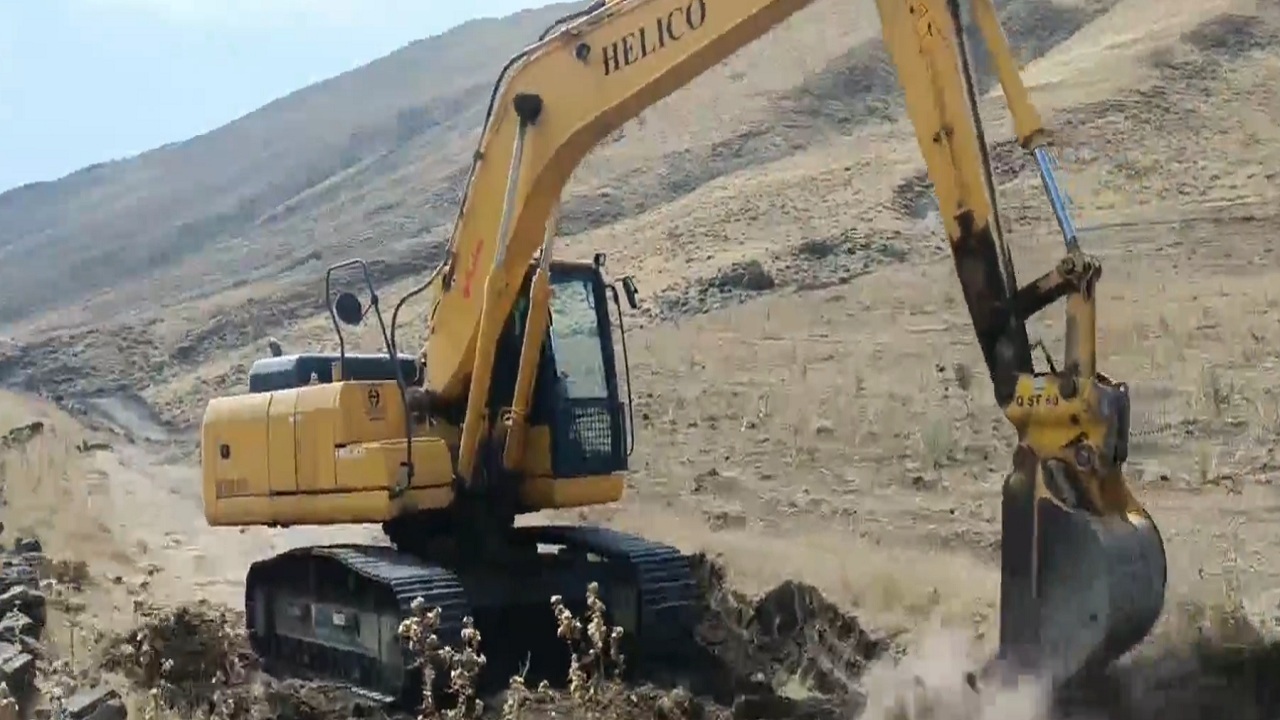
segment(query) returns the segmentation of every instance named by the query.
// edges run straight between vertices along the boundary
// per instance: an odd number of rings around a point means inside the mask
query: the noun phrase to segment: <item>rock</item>
[[[127,720],[128,712],[123,700],[116,699],[108,702],[101,706],[91,714],[83,719],[85,720]]]
[[[6,559],[0,565],[0,595],[16,587],[35,587],[38,582],[38,574],[35,568],[18,563],[16,560]]]
[[[7,686],[0,685],[0,720],[20,720],[21,716],[21,709],[17,701],[10,693]]]
[[[113,689],[102,687],[98,687],[78,692],[64,703],[64,717],[68,720],[127,720],[127,710],[119,693]]]
[[[40,638],[34,638],[21,634],[18,638],[17,643],[22,651],[39,659],[43,657],[46,649],[42,644]]]
[[[31,689],[34,680],[36,666],[35,657],[24,651],[18,646],[11,643],[0,642],[0,681],[6,684],[12,694],[16,697],[22,697]]]
[[[733,720],[783,720],[789,718],[804,718],[808,720],[836,720],[843,716],[837,708],[816,698],[799,700],[771,693],[741,696],[736,699],[731,710]]]
[[[726,291],[739,290],[751,292],[761,292],[774,289],[777,285],[777,281],[758,260],[751,259],[743,262],[736,263],[718,273],[708,283],[709,287],[719,290]]]
[[[82,440],[76,447],[77,451],[82,454],[97,451],[109,451],[114,448],[110,443],[102,441],[94,441]]]
[[[15,540],[13,551],[19,554],[33,553],[43,553],[42,545],[38,538],[32,537],[20,537]]]
[[[732,713],[734,720],[779,720],[790,717],[794,714],[795,700],[774,694],[755,695],[738,697],[733,704]]]
[[[19,610],[14,610],[4,615],[0,622],[0,641],[14,643],[20,643],[22,638],[39,639],[41,630],[32,619]]]
[[[45,429],[45,424],[41,421],[37,420],[11,429],[0,438],[0,447],[8,448],[13,447],[20,447],[26,444],[36,437],[42,435]]]
[[[43,628],[47,622],[46,599],[43,593],[24,586],[11,587],[0,596],[0,617],[6,616],[13,611],[19,611],[35,622],[37,626]]]
[[[677,688],[670,693],[660,698],[654,708],[654,714],[657,720],[689,720],[703,716],[702,708],[687,691],[681,688]]]

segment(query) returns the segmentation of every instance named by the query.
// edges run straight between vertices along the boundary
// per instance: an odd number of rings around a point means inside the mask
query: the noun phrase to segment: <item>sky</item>
[[[549,4],[549,0],[153,0],[0,0],[0,192],[28,182],[55,179],[87,165],[120,158],[209,131],[292,91],[359,66],[421,38],[437,34],[474,17],[504,16],[524,8]]]

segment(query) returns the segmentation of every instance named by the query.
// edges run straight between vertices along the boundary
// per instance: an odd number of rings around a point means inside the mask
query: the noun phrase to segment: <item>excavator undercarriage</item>
[[[570,662],[564,643],[556,637],[550,598],[559,595],[576,614],[586,610],[580,601],[588,584],[595,582],[608,609],[611,624],[624,627],[624,653],[630,663],[682,664],[697,620],[697,588],[686,557],[671,547],[608,529],[572,526],[532,526],[513,529],[504,540],[503,555],[468,558],[445,548],[432,552],[411,541],[407,546],[339,545],[301,548],[252,564],[246,582],[246,607],[251,645],[267,667],[293,675],[340,681],[386,702],[410,703],[421,693],[421,673],[415,672],[398,631],[415,598],[440,611],[439,641],[457,647],[464,617],[472,617],[485,640],[490,679],[508,678],[523,665],[537,677],[556,678]]]

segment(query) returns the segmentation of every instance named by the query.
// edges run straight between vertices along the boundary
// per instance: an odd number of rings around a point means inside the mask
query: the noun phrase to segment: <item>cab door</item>
[[[552,465],[556,477],[578,477],[608,474],[625,470],[628,466],[623,418],[625,409],[620,401],[606,292],[602,277],[592,267],[556,271],[552,277],[551,319],[547,339],[549,355],[545,364],[550,371],[538,379],[545,390],[552,428]]]

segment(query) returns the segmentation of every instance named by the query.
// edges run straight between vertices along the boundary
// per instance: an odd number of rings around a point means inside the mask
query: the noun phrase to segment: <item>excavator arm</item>
[[[1064,239],[1066,254],[1057,268],[1020,288],[1001,228],[962,26],[960,0],[875,0],[885,40],[934,189],[972,323],[1000,405],[1018,433],[1018,447],[1003,496],[1000,654],[992,668],[1034,672],[1058,681],[1118,657],[1146,636],[1162,609],[1166,560],[1159,532],[1125,484],[1122,468],[1127,453],[1128,389],[1096,371],[1095,347],[1097,260],[1082,251],[1056,179],[1046,133],[1023,85],[991,0],[972,0],[971,10],[1007,99],[1019,141],[1035,160]],[[530,308],[512,411],[506,419],[505,466],[517,466],[522,426],[546,325],[554,221],[563,188],[580,162],[597,143],[641,112],[810,4],[811,0],[612,0],[595,4],[558,25],[508,63],[496,85],[442,272],[422,354],[427,391],[434,401],[464,409],[456,472],[463,483],[471,483],[483,440],[498,422],[487,413],[499,336],[535,257],[540,259],[529,289]],[[1062,368],[1036,372],[1025,320],[1063,297],[1066,301],[1067,345]]]
[[[1039,114],[1031,103],[991,0],[973,0],[970,7],[1008,103],[1019,143],[1033,157],[1064,242],[1065,255],[1055,268],[1020,288],[994,205],[996,196],[966,47],[959,0],[877,0],[887,46],[906,96],[906,106],[933,184],[964,297],[993,385],[995,398],[1019,436],[1012,469],[1003,487],[999,653],[983,674],[1000,678],[1031,673],[1055,685],[1101,667],[1128,651],[1148,634],[1162,611],[1167,578],[1164,545],[1154,522],[1128,488],[1122,469],[1127,456],[1130,404],[1127,387],[1096,371],[1096,285],[1101,275],[1100,261],[1082,251]],[[1025,320],[1064,297],[1067,316],[1062,368],[1035,371]]]

